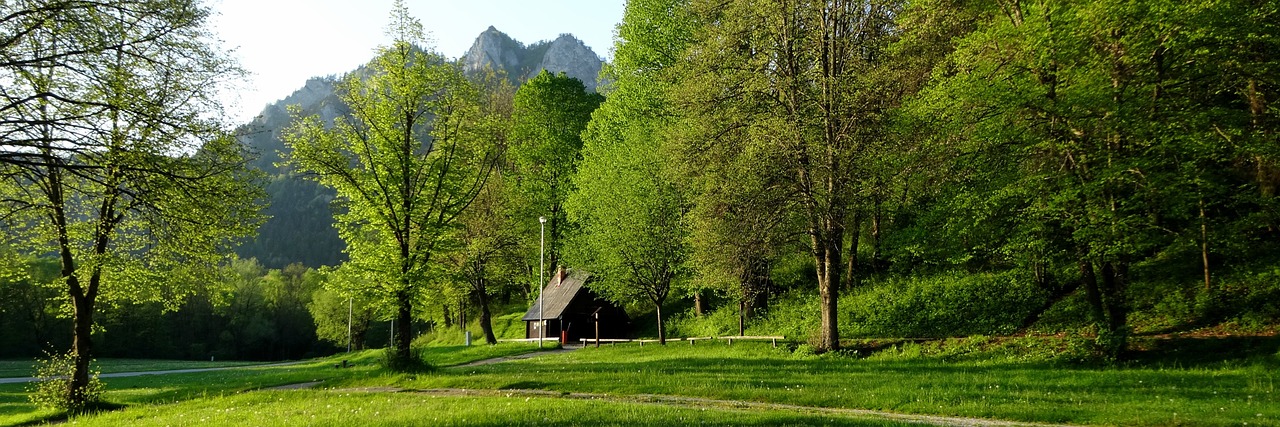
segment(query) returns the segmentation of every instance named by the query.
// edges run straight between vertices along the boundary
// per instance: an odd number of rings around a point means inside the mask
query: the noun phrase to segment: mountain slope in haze
[[[239,128],[241,142],[259,155],[250,165],[265,172],[268,177],[265,183],[269,204],[264,212],[270,217],[260,228],[257,236],[241,245],[236,252],[242,258],[256,257],[266,268],[281,268],[293,262],[312,267],[337,264],[345,260],[344,245],[333,226],[332,206],[336,193],[288,169],[277,166],[287,149],[280,138],[281,132],[290,122],[289,106],[297,105],[304,117],[318,113],[325,122],[350,114],[350,109],[341,101],[336,92],[337,76],[310,78],[304,86],[287,97],[268,106],[253,121]],[[492,27],[481,33],[466,54],[459,59],[465,73],[472,76],[484,72],[487,67],[504,73],[518,84],[536,75],[544,69],[553,72],[563,72],[582,81],[589,90],[594,90],[603,62],[597,54],[573,36],[565,34],[552,41],[543,41],[526,46]]]

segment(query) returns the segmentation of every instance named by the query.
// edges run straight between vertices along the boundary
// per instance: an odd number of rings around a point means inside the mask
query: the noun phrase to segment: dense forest
[[[516,87],[499,72],[464,75],[459,64],[432,50],[421,24],[397,1],[388,30],[396,39],[360,71],[331,81],[344,112],[336,118],[294,108],[273,163],[316,182],[288,208],[332,215],[347,258],[335,268],[271,268],[227,255],[261,223],[263,176],[245,168],[253,160],[217,117],[209,95],[180,81],[229,79],[240,71],[200,38],[206,10],[195,3],[174,0],[168,13],[123,6],[106,11],[74,2],[31,3],[30,13],[3,20],[5,101],[0,169],[0,217],[6,230],[0,284],[0,357],[76,348],[76,355],[280,359],[390,343],[392,364],[410,363],[414,337],[475,325],[493,343],[493,319],[535,298],[540,276],[562,264],[594,273],[593,290],[628,307],[640,336],[783,334],[820,352],[840,350],[842,338],[1044,334],[1080,336],[1099,359],[1124,358],[1132,336],[1171,333],[1274,333],[1280,316],[1280,109],[1274,105],[1280,83],[1280,7],[1273,1],[1077,2],[630,0],[618,29],[613,61],[602,71],[598,95],[575,78],[544,72]],[[99,33],[77,33],[76,22],[136,22]],[[78,19],[42,20],[50,11]]]

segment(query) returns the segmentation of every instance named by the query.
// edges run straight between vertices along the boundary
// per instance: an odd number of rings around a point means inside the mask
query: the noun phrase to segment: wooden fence
[[[734,341],[769,341],[776,349],[778,341],[785,341],[785,336],[723,336],[719,337],[700,337],[670,338],[666,340],[669,342],[687,341],[690,345],[694,345],[697,341],[716,340],[724,340],[731,346]],[[660,341],[656,339],[607,339],[583,338],[579,341],[585,346],[594,344],[598,346],[601,343],[612,345],[619,343],[629,343],[634,342],[642,346],[646,343],[656,343]]]

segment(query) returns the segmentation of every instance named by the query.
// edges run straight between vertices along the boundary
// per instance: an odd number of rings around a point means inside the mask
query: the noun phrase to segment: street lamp
[[[352,323],[353,315],[352,317],[353,309],[353,297],[349,297],[348,335],[348,339],[347,352],[350,353],[352,346]]]
[[[544,262],[545,254],[545,226],[546,220],[545,216],[539,216],[540,228],[540,265],[539,276],[540,288],[539,301],[539,348],[543,348],[543,342],[545,339],[545,324],[543,308],[544,304],[545,288],[545,282],[543,275],[545,268]]]

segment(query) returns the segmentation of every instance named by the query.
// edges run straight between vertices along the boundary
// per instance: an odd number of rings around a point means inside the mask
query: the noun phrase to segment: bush
[[[747,326],[747,335],[781,335],[790,340],[797,340],[804,341],[819,333],[820,328],[819,311],[819,300],[811,289],[798,289],[787,293],[771,301],[767,310],[757,310],[757,317],[750,320]]]
[[[739,310],[738,306],[731,301],[711,311],[705,313],[701,316],[697,316],[692,309],[674,316],[665,323],[669,336],[678,337],[697,337],[716,336],[737,335]]]
[[[423,348],[411,345],[410,351],[410,355],[407,359],[398,357],[394,347],[389,347],[381,351],[379,359],[380,364],[391,371],[408,373],[427,372],[434,370],[434,368],[423,356]]]
[[[29,399],[37,406],[62,410],[74,413],[83,412],[98,406],[102,403],[101,398],[104,386],[99,377],[99,372],[91,371],[87,387],[81,391],[81,399],[72,399],[71,381],[75,370],[75,356],[73,352],[68,352],[63,354],[53,353],[46,353],[46,359],[37,361],[35,377],[39,380],[28,387]]]
[[[842,336],[936,338],[969,335],[1003,335],[1015,332],[1032,309],[1042,304],[1046,295],[1027,280],[1014,272],[999,273],[949,273],[929,277],[893,278],[869,285],[852,294],[842,297],[840,325]]]
[[[1280,317],[1280,268],[1273,268],[1267,271],[1236,274],[1219,280],[1215,288],[1207,292],[1203,292],[1198,295],[1195,311],[1202,324],[1213,324],[1223,322],[1231,322],[1247,327],[1251,326],[1258,327],[1275,323]]]

